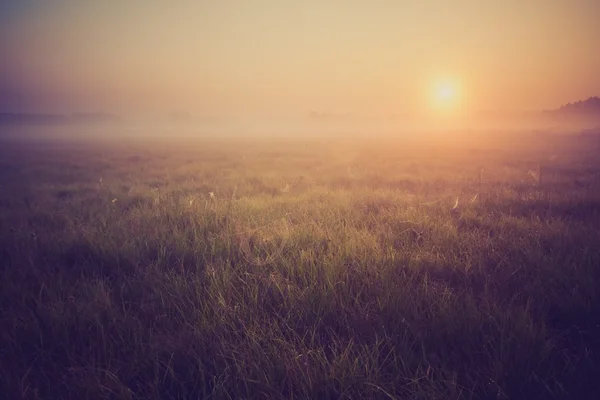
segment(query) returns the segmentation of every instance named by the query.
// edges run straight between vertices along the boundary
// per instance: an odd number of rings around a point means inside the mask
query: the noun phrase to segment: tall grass
[[[0,392],[7,398],[273,398],[500,399],[594,398],[598,391],[600,336],[600,181],[597,173],[600,163],[588,154],[595,147],[572,140],[570,148],[550,141],[472,148],[461,145],[375,141],[371,143],[301,142],[291,140],[274,143],[201,142],[180,146],[65,145],[4,143],[1,148],[0,191],[0,343]],[[529,175],[532,166],[559,150],[563,168],[544,180],[545,199]],[[586,185],[574,185],[573,176],[585,180]]]

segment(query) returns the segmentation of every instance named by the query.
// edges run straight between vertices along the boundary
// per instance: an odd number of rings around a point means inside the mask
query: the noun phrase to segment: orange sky
[[[600,2],[596,0],[559,0],[449,1],[355,0],[337,1],[233,0],[161,1],[154,0],[98,1],[68,0],[51,2],[8,0],[0,4],[0,48],[3,57],[0,66],[0,107],[4,111],[65,112],[99,110],[120,113],[166,113],[182,109],[196,115],[243,115],[302,116],[311,111],[380,115],[420,111],[430,108],[431,83],[437,79],[459,82],[462,109],[533,110],[556,107],[566,102],[600,94]]]

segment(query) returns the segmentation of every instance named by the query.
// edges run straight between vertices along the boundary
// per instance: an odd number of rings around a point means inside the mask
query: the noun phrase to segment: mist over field
[[[381,138],[405,138],[409,140],[422,140],[436,135],[446,140],[461,140],[467,142],[488,135],[526,137],[534,133],[546,134],[575,135],[600,132],[600,118],[596,117],[576,116],[568,118],[544,115],[538,112],[519,115],[503,114],[496,116],[483,115],[469,118],[421,118],[414,116],[370,117],[350,116],[346,115],[310,114],[305,117],[271,118],[267,117],[234,117],[206,118],[195,116],[188,116],[180,120],[164,117],[127,117],[113,123],[39,124],[0,124],[3,136],[60,138],[80,140],[99,138],[122,140],[137,138],[143,140],[150,138],[178,141],[185,139],[236,137],[275,137],[283,139],[314,138],[345,138],[350,139],[358,137]]]

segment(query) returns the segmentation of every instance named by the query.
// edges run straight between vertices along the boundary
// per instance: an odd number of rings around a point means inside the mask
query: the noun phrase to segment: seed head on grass
[[[451,216],[455,219],[460,219],[461,217],[461,211],[459,207],[459,198],[457,197],[453,206],[450,211]]]
[[[459,205],[459,197],[457,197],[454,204],[452,208],[453,210],[457,210]]]
[[[537,171],[532,169],[531,168],[528,172],[529,176],[531,176],[538,184],[540,181],[540,170],[539,167]]]
[[[216,274],[216,270],[214,266],[210,264],[206,266],[205,273],[208,277],[215,278]]]

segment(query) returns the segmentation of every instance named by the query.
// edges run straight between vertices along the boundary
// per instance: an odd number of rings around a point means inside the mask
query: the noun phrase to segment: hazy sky
[[[463,109],[545,109],[600,93],[600,0],[420,0],[339,0],[198,0],[194,1],[120,0],[87,1],[83,0],[0,0],[0,110],[63,112],[100,110],[121,113],[166,113],[181,109],[197,115],[305,115],[310,111],[368,114],[386,114],[418,111],[428,107],[432,81],[451,82],[460,90]]]

